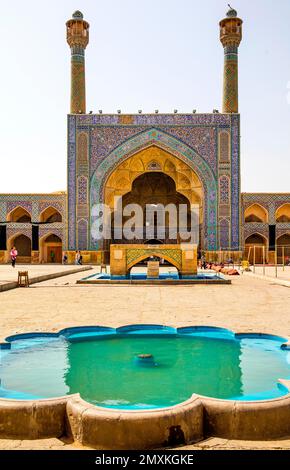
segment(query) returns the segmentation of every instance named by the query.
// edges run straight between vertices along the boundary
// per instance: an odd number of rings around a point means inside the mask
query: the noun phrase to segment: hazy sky
[[[65,38],[65,21],[70,18],[74,10],[80,9],[90,24],[90,42],[86,52],[87,110],[115,113],[118,108],[127,114],[141,109],[145,112],[152,112],[157,108],[162,112],[172,112],[175,108],[182,112],[190,112],[195,108],[200,112],[210,112],[215,108],[221,109],[222,95],[223,49],[219,41],[219,20],[223,18],[228,9],[226,0],[53,0],[47,2],[32,0],[1,1],[0,29],[1,57],[0,92],[0,143],[1,147],[0,192],[50,192],[66,189],[66,115],[69,111],[70,79],[70,51]],[[242,190],[250,192],[290,192],[290,0],[234,0],[232,5],[244,21],[243,38],[239,53],[240,75],[240,86]]]

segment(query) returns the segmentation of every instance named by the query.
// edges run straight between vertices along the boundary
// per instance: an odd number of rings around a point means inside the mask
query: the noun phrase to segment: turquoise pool
[[[39,334],[22,335],[8,338],[11,343],[11,349],[0,349],[0,397],[22,399],[58,397],[79,392],[83,399],[96,405],[109,408],[144,409],[172,406],[188,399],[193,393],[216,398],[232,400],[261,400],[279,397],[287,394],[288,390],[277,382],[279,378],[286,379],[290,377],[290,352],[280,348],[285,339],[273,336],[253,335],[236,335],[228,330],[206,327],[193,327],[176,329],[169,327],[149,325],[141,326],[137,325],[115,329],[103,327],[92,327],[64,330],[58,334],[43,336]],[[152,359],[145,363],[138,357],[143,354],[150,354]]]

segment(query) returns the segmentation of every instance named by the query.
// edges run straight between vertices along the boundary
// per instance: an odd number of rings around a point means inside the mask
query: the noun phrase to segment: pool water
[[[220,281],[226,279],[218,273],[199,273],[196,275],[181,275],[177,272],[168,272],[164,271],[159,273],[159,277],[155,279],[162,280],[174,280],[172,281],[181,280],[193,280],[202,281],[211,280]],[[87,281],[100,280],[146,280],[151,279],[147,277],[147,272],[132,272],[126,276],[116,275],[111,275],[106,273],[102,273],[94,274],[83,279],[81,281],[89,280]]]
[[[275,339],[226,337],[180,335],[156,336],[112,336],[108,334],[108,338],[85,340],[85,336],[72,335],[71,341],[63,336],[14,340],[10,350],[0,350],[0,397],[23,399],[56,397],[80,392],[83,399],[96,405],[112,408],[141,409],[172,406],[188,399],[194,393],[222,399],[257,400],[279,397],[289,393],[286,388],[276,383],[279,378],[290,378],[290,352],[281,349],[281,341]],[[153,356],[151,364],[143,366],[137,356],[141,354],[149,354]]]

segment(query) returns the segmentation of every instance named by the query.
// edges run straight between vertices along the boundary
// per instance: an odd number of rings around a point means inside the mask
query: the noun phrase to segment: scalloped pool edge
[[[98,326],[94,325],[90,326],[68,327],[57,332],[36,332],[20,333],[6,337],[4,342],[0,343],[0,349],[10,349],[13,342],[20,340],[47,337],[54,338],[63,337],[70,342],[94,339],[113,337],[117,336],[121,337],[134,335],[138,336],[142,335],[151,337],[162,336],[207,336],[212,338],[225,339],[259,338],[264,339],[275,340],[281,342],[281,348],[290,350],[290,341],[284,337],[276,335],[258,332],[240,332],[236,333],[231,330],[224,328],[212,326],[187,326],[177,328],[160,324],[130,324],[115,328],[104,326]]]
[[[283,438],[290,434],[290,381],[282,379],[278,381],[289,391],[287,395],[275,399],[259,401],[235,401],[215,399],[194,394],[189,400],[169,408],[142,410],[123,410],[98,407],[85,401],[77,394],[57,398],[36,400],[21,400],[0,398],[0,438],[21,439],[36,439],[69,436],[83,445],[103,450],[116,449],[149,449],[194,443],[210,436],[241,440],[263,440]],[[223,339],[248,338],[260,338],[276,340],[282,343],[281,348],[290,350],[290,343],[287,338],[263,333],[235,333],[229,329],[205,326],[193,326],[177,328],[156,324],[137,324],[113,328],[101,326],[89,326],[65,328],[56,333],[42,332],[35,332],[12,335],[6,338],[5,342],[0,344],[0,349],[10,349],[13,342],[19,340],[39,337],[64,337],[69,341],[77,341],[108,337],[133,335],[160,336],[206,335]]]

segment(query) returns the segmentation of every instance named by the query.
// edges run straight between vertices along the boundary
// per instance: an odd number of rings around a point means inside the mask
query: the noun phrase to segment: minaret
[[[242,37],[242,25],[243,21],[237,17],[237,11],[230,7],[230,9],[227,14],[227,17],[220,22],[220,39],[224,48],[224,53],[225,57],[224,62],[224,68],[223,101],[223,113],[238,113],[238,50]]]
[[[72,16],[71,20],[67,21],[66,25],[67,31],[67,41],[71,49],[71,103],[70,114],[85,114],[86,112],[85,74],[85,49],[89,41],[89,24],[83,20],[83,14],[79,11],[75,11]]]

